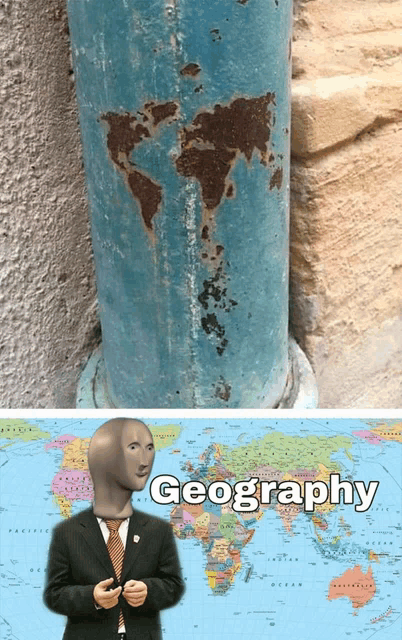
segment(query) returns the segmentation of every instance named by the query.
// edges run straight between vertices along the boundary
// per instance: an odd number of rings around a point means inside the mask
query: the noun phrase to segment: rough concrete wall
[[[75,383],[77,372],[97,334],[96,304],[79,136],[69,54],[67,23],[63,0],[0,0],[0,119],[1,123],[0,162],[0,227],[1,249],[0,277],[1,281],[0,332],[0,406],[4,408],[33,407],[74,407]]]
[[[291,314],[293,332],[314,366],[318,382],[322,407],[374,407],[393,408],[402,406],[402,322],[401,318],[402,280],[402,60],[402,6],[400,1],[347,0],[300,1],[296,6],[293,81],[292,125]]]

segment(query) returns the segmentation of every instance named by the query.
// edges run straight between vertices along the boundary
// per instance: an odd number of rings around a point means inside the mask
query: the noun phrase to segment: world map
[[[401,542],[402,470],[402,421],[247,419],[188,419],[175,421],[145,420],[153,433],[156,454],[152,477],[169,474],[181,482],[198,481],[207,486],[219,480],[232,484],[256,476],[262,481],[329,482],[330,474],[339,473],[342,480],[380,483],[371,507],[365,512],[356,512],[352,504],[317,504],[313,513],[304,512],[303,505],[279,503],[274,492],[271,504],[261,504],[255,512],[235,512],[232,501],[217,505],[207,498],[202,504],[158,504],[150,497],[149,487],[133,496],[133,507],[162,517],[170,522],[177,541],[187,593],[176,607],[162,612],[164,639],[225,640],[231,638],[309,639],[313,637],[388,640],[401,640],[402,552]],[[104,419],[0,419],[0,506],[1,512],[0,637],[10,640],[62,638],[65,619],[47,610],[42,601],[47,556],[52,527],[89,506],[94,494],[87,462],[87,451],[91,436]]]

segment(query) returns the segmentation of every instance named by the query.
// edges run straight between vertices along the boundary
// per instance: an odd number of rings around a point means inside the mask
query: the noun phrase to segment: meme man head
[[[155,453],[152,435],[147,426],[142,421],[124,418],[117,418],[109,421],[100,426],[91,439],[88,451],[88,464],[94,487],[94,496],[93,510],[96,516],[107,518],[124,518],[132,515],[131,496],[133,492],[143,490],[151,472]]]

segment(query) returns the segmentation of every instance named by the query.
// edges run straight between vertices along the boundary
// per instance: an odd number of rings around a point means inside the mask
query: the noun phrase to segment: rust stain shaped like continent
[[[250,161],[254,150],[259,150],[261,154],[267,153],[267,147],[270,135],[271,113],[267,108],[271,103],[275,104],[273,93],[269,93],[264,96],[253,98],[238,98],[226,106],[216,105],[212,113],[207,111],[199,113],[194,120],[192,127],[184,128],[184,147],[194,141],[199,141],[213,144],[217,150],[223,148],[234,150],[245,155],[248,161]]]
[[[201,184],[202,198],[203,202],[207,209],[214,209],[218,207],[225,191],[226,179],[232,167],[232,162],[235,158],[237,152],[224,149],[200,149],[196,147],[183,150],[176,163],[177,169],[184,177],[196,177]]]
[[[220,204],[223,196],[229,187],[227,179],[238,155],[243,154],[249,163],[254,152],[259,153],[261,161],[266,167],[268,163],[268,145],[270,137],[272,113],[268,109],[269,104],[275,104],[275,95],[271,92],[263,96],[254,98],[237,98],[228,105],[223,106],[216,104],[213,111],[203,111],[196,116],[192,124],[181,129],[181,153],[176,162],[177,172],[186,177],[192,177],[198,180],[201,186],[203,203],[207,210],[216,209]]]
[[[143,219],[146,226],[149,230],[153,230],[152,219],[158,210],[162,200],[162,187],[150,179],[150,178],[139,171],[134,170],[129,173],[127,178],[132,194],[139,202]]]
[[[132,195],[139,203],[141,215],[147,230],[153,231],[152,221],[159,209],[162,201],[162,187],[142,170],[137,167],[134,161],[130,157],[136,146],[146,139],[150,139],[160,123],[173,120],[178,114],[178,105],[173,102],[161,103],[149,102],[144,105],[143,112],[137,111],[141,118],[141,123],[137,116],[127,113],[120,114],[109,112],[101,116],[101,120],[105,121],[108,125],[107,144],[111,159],[118,169],[122,171]],[[149,116],[152,116],[152,124]]]
[[[132,150],[145,138],[150,138],[150,133],[148,128],[138,122],[137,118],[128,113],[122,114],[110,113],[110,112],[100,117],[102,120],[107,122],[109,128],[107,138],[107,143],[112,161],[120,168],[124,170],[125,164],[125,160],[129,161],[128,157]]]

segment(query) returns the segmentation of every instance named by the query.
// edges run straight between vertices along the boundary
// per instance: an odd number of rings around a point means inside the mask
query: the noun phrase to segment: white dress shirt
[[[126,548],[126,544],[128,532],[129,522],[130,518],[125,518],[122,522],[118,530],[118,532],[122,541],[124,548]],[[106,546],[110,535],[110,533],[104,518],[96,517],[98,521]],[[125,625],[124,624],[118,628],[118,633],[126,633]],[[96,609],[103,608],[96,604],[95,605]]]

